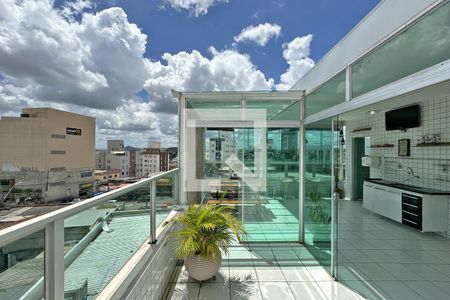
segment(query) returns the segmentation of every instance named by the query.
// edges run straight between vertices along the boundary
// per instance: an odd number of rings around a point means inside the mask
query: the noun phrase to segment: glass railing
[[[156,229],[164,220],[178,203],[178,169],[168,171],[118,189],[12,226],[0,231],[0,299],[40,299],[44,298],[55,299],[91,299],[101,292],[134,254],[145,243],[152,243],[156,241]]]

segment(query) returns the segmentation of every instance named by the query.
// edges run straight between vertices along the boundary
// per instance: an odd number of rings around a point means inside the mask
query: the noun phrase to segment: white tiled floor
[[[312,300],[330,300],[365,299],[348,288],[334,281],[303,246],[298,244],[266,244],[234,245],[230,250],[229,254],[223,258],[222,267],[215,280],[211,280],[201,285],[187,275],[184,267],[178,266],[169,286],[166,299],[208,299],[219,300],[224,299],[228,300],[232,299],[285,300],[293,299]]]
[[[362,206],[362,202],[352,201],[340,201],[339,205],[338,244],[338,278],[344,283],[370,299],[450,299],[450,240],[436,234],[430,233],[425,234],[408,227],[367,211]]]
[[[364,210],[361,202],[349,201],[340,201],[339,206],[338,245],[338,272],[339,282],[335,282],[313,257],[309,251],[299,244],[257,244],[233,245],[228,256],[224,256],[221,270],[215,281],[206,282],[201,286],[189,277],[182,266],[178,267],[168,288],[167,299],[278,299],[334,299],[393,299],[397,300],[424,299],[450,299],[450,240],[436,234],[425,234],[403,225]]]

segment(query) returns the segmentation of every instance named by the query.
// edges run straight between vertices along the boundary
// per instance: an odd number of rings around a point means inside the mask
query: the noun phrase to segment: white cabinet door
[[[375,212],[381,215],[386,216],[387,212],[387,202],[385,190],[381,188],[375,187],[374,188],[373,198],[373,202],[374,212]]]
[[[373,199],[374,187],[369,184],[365,183],[364,182],[363,191],[363,207],[368,210],[373,211]]]
[[[386,196],[387,212],[387,217],[398,222],[401,222],[402,217],[401,210],[401,192],[391,191],[387,191],[385,192]]]

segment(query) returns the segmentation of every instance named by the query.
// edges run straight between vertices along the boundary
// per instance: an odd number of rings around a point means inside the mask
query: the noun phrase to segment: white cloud
[[[251,62],[250,57],[233,50],[218,51],[212,47],[208,58],[197,51],[164,54],[161,61],[150,61],[144,57],[147,37],[136,25],[129,22],[124,11],[119,8],[110,8],[94,13],[88,1],[77,1],[70,11],[55,8],[50,0],[25,0],[21,1],[3,0],[0,4],[0,115],[19,115],[21,107],[51,107],[97,117],[97,145],[104,145],[107,138],[125,139],[127,145],[146,146],[148,139],[161,140],[165,146],[177,145],[176,104],[169,91],[173,88],[181,91],[226,90],[271,90],[274,85],[273,79],[266,79],[263,73]],[[151,98],[148,103],[134,95],[144,87]]]
[[[172,97],[170,90],[191,91],[260,90],[270,90],[274,88],[274,80],[265,76],[252,62],[249,56],[232,49],[220,51],[210,46],[209,56],[194,50],[190,52],[165,53],[159,61],[151,61],[144,57],[148,37],[134,24],[130,23],[124,11],[116,7],[103,10],[95,13],[93,3],[87,0],[77,0],[58,9],[51,0],[1,0],[0,5],[0,115],[18,115],[21,107],[51,107],[93,116],[97,118],[97,136],[100,146],[108,139],[125,139],[128,145],[145,146],[149,139],[160,140],[167,146],[176,145],[177,141],[176,101]],[[287,89],[315,64],[309,57],[312,35],[297,38],[283,46],[283,55],[290,67],[282,77],[276,89]],[[144,88],[150,96],[148,103],[135,95]],[[263,38],[254,42],[267,43]],[[279,31],[270,37],[279,36]]]
[[[199,52],[195,50],[190,53],[182,52],[175,54],[165,53],[162,58],[165,62],[165,64],[158,61],[150,64],[150,71],[151,75],[145,84],[145,88],[154,100],[155,105],[154,110],[160,112],[175,113],[177,109],[176,104],[170,93],[171,88],[181,91],[213,91],[254,90],[270,90],[274,84],[274,79],[266,79],[264,74],[253,65],[248,56],[240,53],[235,50],[225,50],[220,52],[212,47],[209,49],[212,56],[211,60],[204,56]]]
[[[54,9],[52,0],[27,0],[21,1],[3,0],[0,5],[0,72],[5,76],[8,83],[17,86],[27,86],[29,90],[33,90],[33,97],[49,101],[73,103],[93,107],[111,108],[119,105],[121,100],[132,97],[141,87],[147,76],[146,60],[143,56],[147,38],[136,25],[128,22],[126,14],[121,8],[109,8],[96,14],[84,13],[80,22],[72,18],[67,18],[67,11]],[[77,1],[74,6],[78,13],[85,8],[89,8],[89,2]]]
[[[274,0],[272,1],[273,5],[274,5],[279,8],[283,8],[285,5],[285,1],[283,0]]]
[[[216,5],[221,2],[227,3],[229,0],[163,0],[166,4],[176,10],[186,10],[190,12],[190,14],[196,17],[207,14],[208,13],[208,9]]]
[[[310,45],[313,38],[313,34],[311,34],[301,37],[297,37],[293,40],[291,42],[283,44],[283,56],[286,60],[289,66],[289,67],[285,73],[281,75],[280,79],[280,83],[276,85],[277,90],[287,90],[291,88],[302,76],[314,66],[314,61],[309,57],[310,53]]]
[[[234,37],[235,42],[254,42],[261,46],[265,46],[271,38],[278,38],[281,32],[281,26],[275,24],[267,23],[263,23],[265,24],[260,24],[256,26],[249,26],[243,29],[240,34]]]

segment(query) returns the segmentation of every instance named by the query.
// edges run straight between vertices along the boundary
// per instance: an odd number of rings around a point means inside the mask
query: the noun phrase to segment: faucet
[[[415,174],[412,168],[411,167],[407,167],[406,170],[407,174],[412,176],[414,178],[419,178],[419,176],[415,175]]]

